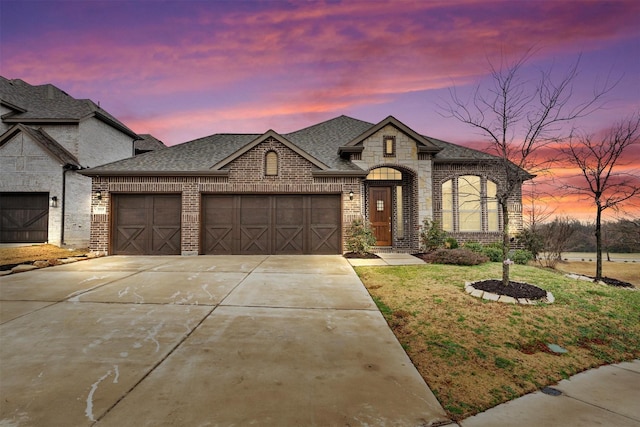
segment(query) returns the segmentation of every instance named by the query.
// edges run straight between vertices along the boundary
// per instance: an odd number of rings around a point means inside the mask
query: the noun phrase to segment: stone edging
[[[524,298],[516,298],[504,295],[500,295],[488,292],[475,288],[471,282],[465,282],[465,292],[475,297],[491,301],[514,304],[533,305],[542,302],[549,304],[554,303],[555,299],[551,292],[546,292],[546,297],[539,300],[531,300]]]

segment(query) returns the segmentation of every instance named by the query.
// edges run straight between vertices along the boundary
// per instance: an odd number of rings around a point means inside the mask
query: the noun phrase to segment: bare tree
[[[509,266],[508,257],[510,240],[509,227],[509,201],[516,196],[523,181],[535,178],[527,172],[544,168],[547,162],[540,154],[541,149],[564,139],[567,135],[563,133],[564,125],[576,119],[586,116],[601,107],[601,100],[615,85],[606,80],[601,88],[596,88],[591,96],[586,100],[575,102],[573,86],[577,78],[580,58],[558,79],[554,78],[552,69],[541,70],[536,81],[528,81],[524,75],[524,68],[535,52],[530,49],[519,59],[509,64],[502,58],[499,68],[489,61],[491,82],[488,86],[477,85],[470,100],[461,99],[454,88],[450,90],[450,102],[440,107],[445,117],[453,118],[478,130],[488,139],[491,149],[501,160],[500,164],[505,180],[498,188],[497,199],[502,211],[503,225],[503,267],[502,280],[504,285],[509,285]]]
[[[564,187],[591,198],[596,206],[595,234],[596,238],[596,272],[595,279],[599,281],[602,277],[602,228],[601,224],[603,211],[610,208],[619,209],[622,205],[640,194],[640,172],[627,170],[621,171],[620,168],[628,164],[624,159],[623,155],[632,145],[640,143],[640,111],[630,117],[616,123],[599,137],[592,134],[581,134],[569,139],[568,144],[560,149],[567,161],[579,168],[581,176],[584,180],[579,184],[565,183]]]

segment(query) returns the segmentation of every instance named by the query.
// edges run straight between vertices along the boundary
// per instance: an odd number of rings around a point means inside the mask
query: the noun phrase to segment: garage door
[[[123,255],[179,255],[181,251],[181,195],[127,194],[114,194],[113,199],[113,212],[112,253]]]
[[[341,200],[339,195],[204,195],[203,200],[203,254],[341,254]]]
[[[0,193],[0,243],[42,243],[48,241],[48,214],[49,210],[48,201],[48,193]]]

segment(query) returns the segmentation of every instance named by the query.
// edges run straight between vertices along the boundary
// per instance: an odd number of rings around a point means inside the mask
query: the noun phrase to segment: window
[[[391,157],[395,156],[395,143],[396,139],[395,136],[386,136],[383,138],[384,144],[384,156],[387,157]]]
[[[265,176],[278,176],[278,157],[277,153],[273,151],[269,151],[265,157]]]
[[[470,232],[489,231],[499,231],[499,213],[496,195],[498,186],[493,182],[481,177],[472,175],[465,175],[445,181],[442,185],[442,205],[441,210],[443,230],[448,231]]]
[[[366,180],[402,180],[402,173],[395,169],[386,167],[382,167],[372,170],[367,176]]]

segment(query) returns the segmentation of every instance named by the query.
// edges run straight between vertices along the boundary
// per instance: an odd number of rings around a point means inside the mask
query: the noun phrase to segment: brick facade
[[[313,177],[312,172],[317,168],[304,158],[276,140],[268,139],[229,164],[225,169],[229,171],[228,176],[190,176],[174,177],[170,176],[140,177],[97,177],[93,178],[92,222],[90,250],[98,253],[109,254],[110,248],[110,224],[111,194],[116,193],[163,193],[182,194],[181,254],[186,255],[195,255],[200,253],[201,233],[201,202],[203,194],[341,194],[342,202],[342,223],[343,243],[346,225],[356,218],[362,216],[360,200],[362,201],[360,179],[353,177]],[[272,150],[278,154],[279,172],[277,176],[264,176],[264,155]],[[96,199],[95,195],[100,190],[101,200]],[[350,192],[354,193],[353,200],[350,200]]]

